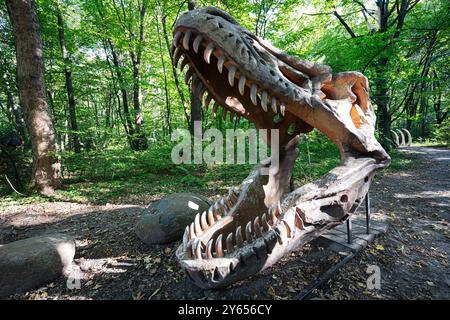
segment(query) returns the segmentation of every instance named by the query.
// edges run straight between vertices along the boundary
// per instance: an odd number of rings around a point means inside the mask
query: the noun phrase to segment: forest
[[[195,192],[215,199],[248,176],[252,164],[173,164],[171,152],[176,143],[172,135],[180,128],[194,134],[194,123],[200,123],[203,131],[213,128],[225,134],[227,129],[252,129],[254,124],[243,117],[235,117],[220,106],[209,107],[205,97],[197,95],[192,83],[176,65],[173,49],[174,27],[183,12],[211,6],[224,10],[262,41],[267,41],[290,56],[331,67],[333,73],[358,71],[368,78],[370,101],[376,115],[375,136],[392,159],[386,175],[420,168],[419,156],[400,151],[397,132],[405,129],[410,133],[413,147],[446,151],[450,143],[450,17],[449,2],[440,0],[214,0],[8,0],[0,2],[0,215],[23,206],[59,204],[55,211],[68,212],[68,206],[100,206],[145,205],[176,192]],[[300,155],[293,168],[294,184],[298,186],[319,178],[339,164],[339,149],[319,130],[300,135],[298,147]],[[132,298],[167,297],[154,287],[149,291],[133,289]],[[389,190],[394,196],[396,181],[387,179],[376,198],[381,206],[383,190]],[[157,268],[143,258],[137,258],[147,271]],[[442,297],[434,292],[419,297]],[[381,211],[396,207],[391,201]],[[283,294],[269,292],[269,297],[276,298]],[[399,297],[412,297],[409,290]],[[9,228],[5,217],[1,227]],[[169,247],[161,250],[162,254],[171,252]],[[439,179],[439,172],[433,172],[433,178]],[[443,166],[445,175],[449,167]]]

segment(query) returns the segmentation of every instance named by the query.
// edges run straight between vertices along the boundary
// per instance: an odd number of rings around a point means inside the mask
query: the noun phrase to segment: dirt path
[[[224,290],[216,291],[203,291],[191,284],[177,265],[174,253],[179,243],[163,246],[146,247],[133,233],[134,225],[142,213],[142,206],[122,205],[95,206],[84,204],[55,202],[50,203],[16,206],[0,209],[0,244],[49,232],[65,232],[76,235],[77,250],[73,273],[81,278],[81,289],[68,289],[65,280],[61,278],[37,290],[10,297],[18,299],[212,299],[246,298],[251,299],[292,299],[321,273],[341,259],[340,255],[324,249],[320,241],[309,244],[301,251],[285,258],[273,268]],[[391,228],[386,233],[355,258],[321,290],[315,292],[315,297],[327,299],[388,299],[392,298],[409,299],[420,298],[427,299],[450,298],[450,286],[448,266],[449,244],[450,182],[450,150],[413,147],[403,149],[405,160],[411,162],[411,169],[379,174],[371,190],[373,212],[382,213],[390,217]],[[368,290],[366,286],[368,264],[379,266],[381,273],[381,290]]]

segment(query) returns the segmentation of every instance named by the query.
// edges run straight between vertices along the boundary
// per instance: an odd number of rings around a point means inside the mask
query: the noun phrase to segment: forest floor
[[[0,208],[0,243],[6,243],[45,233],[62,232],[75,235],[77,248],[74,263],[73,276],[81,278],[81,289],[69,289],[64,278],[59,279],[36,290],[12,296],[12,299],[242,299],[293,299],[316,277],[340,260],[345,253],[333,252],[325,249],[320,241],[314,241],[268,270],[223,290],[202,290],[193,285],[179,268],[174,254],[179,242],[168,245],[148,247],[134,235],[134,225],[142,214],[144,206],[117,204],[98,205],[70,202],[46,202],[29,204],[18,204]],[[344,267],[325,286],[313,292],[316,299],[450,299],[450,274],[448,268],[449,245],[450,183],[450,150],[438,148],[409,147],[401,149],[400,155],[406,167],[391,168],[377,174],[371,190],[372,212],[388,216],[390,226],[387,233],[378,238]],[[368,291],[366,284],[367,277],[366,270],[369,265],[379,266],[381,271],[381,289]]]

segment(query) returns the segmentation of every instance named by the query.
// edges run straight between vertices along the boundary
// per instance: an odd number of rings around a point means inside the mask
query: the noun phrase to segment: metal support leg
[[[352,242],[352,224],[350,216],[347,220],[347,240],[348,244],[351,244]]]
[[[366,218],[366,233],[369,234],[370,234],[370,198],[369,191],[366,195],[365,200]]]

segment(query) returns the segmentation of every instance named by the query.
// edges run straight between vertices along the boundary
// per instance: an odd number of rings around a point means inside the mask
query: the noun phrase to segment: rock
[[[53,234],[51,235],[39,236],[9,243],[0,246],[0,297],[5,297],[13,294],[35,289],[42,285],[50,282],[62,275],[65,269],[71,264],[75,254],[75,241],[69,236],[61,234]]]
[[[203,196],[191,193],[176,193],[163,198],[153,203],[145,209],[144,214],[138,222],[136,226],[136,234],[143,242],[150,245],[155,244],[164,244],[179,240],[182,236],[187,225],[193,221],[197,213],[201,213],[209,208],[212,202],[207,198]]]

